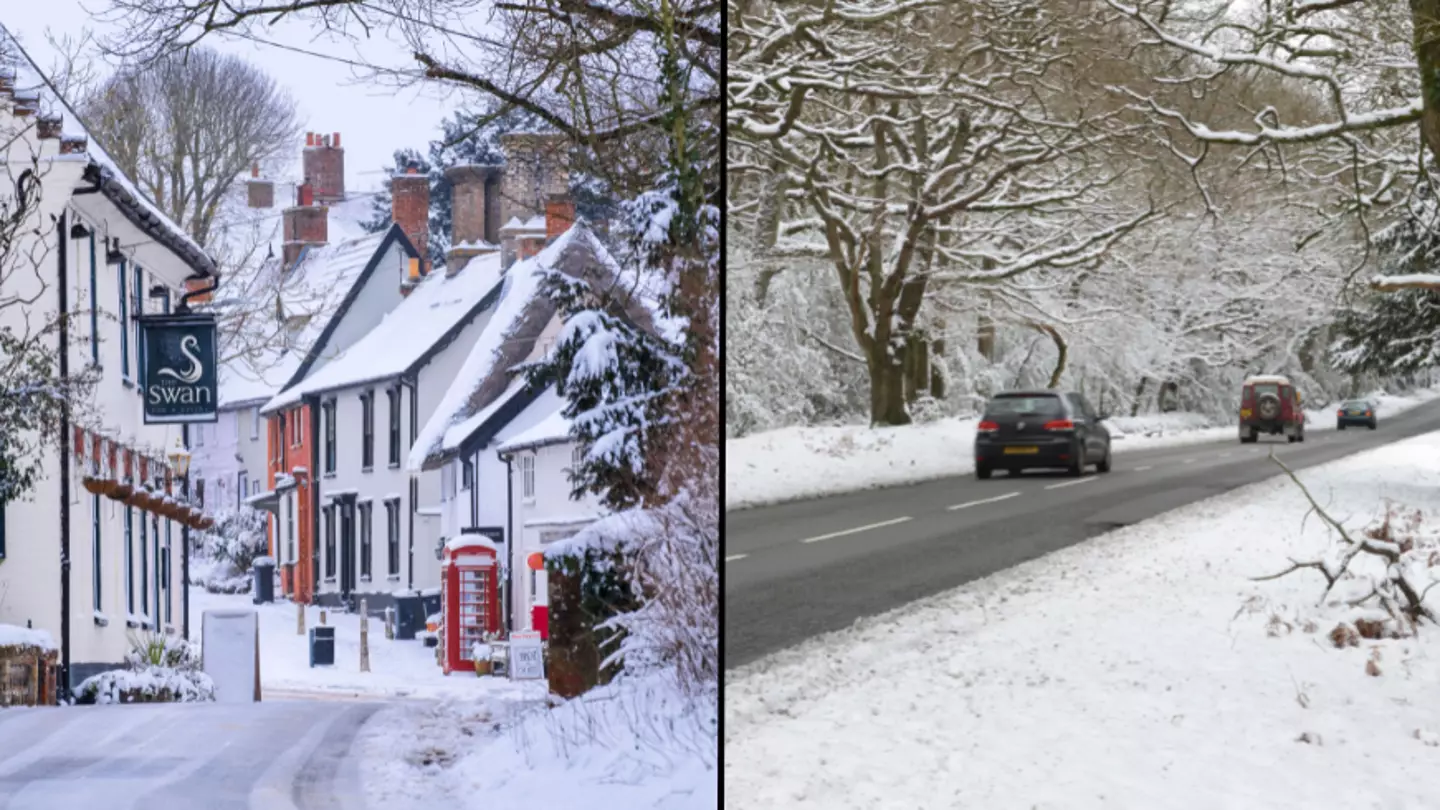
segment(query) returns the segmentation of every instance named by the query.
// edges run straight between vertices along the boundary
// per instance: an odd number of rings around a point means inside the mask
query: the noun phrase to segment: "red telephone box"
[[[453,670],[475,669],[471,650],[474,644],[483,642],[486,633],[497,633],[501,630],[498,590],[497,546],[487,538],[477,535],[468,535],[447,541],[441,566],[444,641],[445,649],[443,672],[447,675]]]

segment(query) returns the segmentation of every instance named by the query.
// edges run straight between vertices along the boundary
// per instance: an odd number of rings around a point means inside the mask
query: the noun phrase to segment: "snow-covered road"
[[[360,728],[382,704],[338,701],[266,701],[259,704],[165,704],[0,710],[0,810],[343,810],[364,808],[358,760],[349,752]]]

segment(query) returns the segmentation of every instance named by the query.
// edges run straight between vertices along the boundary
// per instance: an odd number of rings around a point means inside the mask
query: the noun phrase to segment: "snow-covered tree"
[[[816,256],[829,261],[849,306],[851,337],[865,361],[871,388],[871,421],[879,425],[908,423],[907,403],[931,383],[924,363],[935,336],[924,306],[933,287],[940,284],[997,285],[1045,268],[1074,269],[1100,258],[1114,243],[1156,214],[1145,197],[1118,198],[1106,192],[1121,174],[1120,164],[1097,159],[1101,148],[1121,149],[1123,131],[1109,109],[1058,93],[1081,75],[1068,44],[1085,20],[1050,3],[998,0],[959,5],[893,0],[868,0],[837,6],[748,5],[732,16],[728,119],[733,158],[784,189],[777,212],[761,219],[777,223],[778,237],[768,252],[775,257]]]

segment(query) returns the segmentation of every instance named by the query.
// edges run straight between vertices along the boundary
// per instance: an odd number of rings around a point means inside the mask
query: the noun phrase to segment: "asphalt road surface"
[[[1241,445],[1237,439],[1176,448],[1116,453],[1112,472],[1073,479],[1063,473],[1031,472],[1017,478],[999,472],[988,482],[968,476],[727,513],[724,533],[725,668],[740,666],[819,634],[844,628],[852,622],[958,586],[1100,534],[1280,473],[1267,456],[1272,449],[1292,470],[1319,464],[1408,437],[1440,429],[1440,405],[1424,405],[1381,422],[1378,430],[1312,431],[1304,443],[1288,444],[1280,437],[1263,437],[1256,445]]]
[[[334,701],[267,701],[257,704],[162,704],[49,708],[16,708],[0,710],[0,810],[346,810],[365,806],[359,791],[358,766],[349,749],[359,729],[381,705]]]

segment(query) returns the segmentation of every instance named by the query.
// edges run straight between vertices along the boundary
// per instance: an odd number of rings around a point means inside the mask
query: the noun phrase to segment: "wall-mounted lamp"
[[[111,242],[106,254],[106,261],[108,265],[116,265],[125,261],[125,256],[120,251],[120,242],[119,238],[113,238]]]
[[[82,239],[91,235],[93,232],[82,223],[77,221],[72,226],[70,230],[70,239]]]

